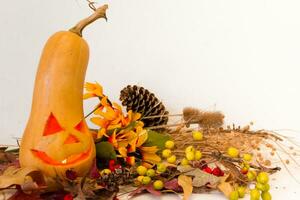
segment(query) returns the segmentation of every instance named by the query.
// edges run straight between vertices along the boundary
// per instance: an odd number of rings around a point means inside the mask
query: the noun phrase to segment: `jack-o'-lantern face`
[[[62,127],[59,123],[55,116],[51,113],[47,121],[42,137],[37,145],[34,149],[31,149],[32,153],[39,159],[44,162],[48,164],[55,165],[66,165],[73,164],[87,157],[91,149],[91,141],[87,134],[88,134],[87,128],[85,122],[81,121],[73,127]]]

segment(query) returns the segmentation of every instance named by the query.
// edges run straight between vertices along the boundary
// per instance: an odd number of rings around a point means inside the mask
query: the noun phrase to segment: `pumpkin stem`
[[[76,25],[69,30],[70,31],[80,36],[80,37],[82,36],[82,32],[84,28],[90,24],[98,19],[103,18],[106,20],[107,20],[106,13],[107,8],[108,10],[108,5],[104,5],[94,10],[96,11],[93,14],[77,23]]]

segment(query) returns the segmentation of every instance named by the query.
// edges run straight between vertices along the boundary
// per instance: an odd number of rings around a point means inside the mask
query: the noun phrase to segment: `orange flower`
[[[100,127],[98,134],[98,138],[100,138],[104,136],[108,137],[107,132],[107,131],[114,130],[114,129],[127,127],[131,122],[136,121],[142,116],[138,113],[134,113],[131,111],[128,112],[127,116],[123,115],[121,106],[116,103],[113,103],[112,105],[108,103],[108,101],[107,97],[103,97],[101,100],[99,108],[95,110],[94,114],[100,116],[91,118],[92,122]]]
[[[146,142],[148,138],[148,132],[142,127],[144,126],[143,122],[139,121],[141,114],[128,111],[127,115],[124,115],[122,111],[122,107],[116,103],[111,103],[108,99],[108,97],[103,94],[103,89],[101,85],[97,83],[87,83],[85,84],[85,88],[87,92],[84,96],[84,100],[85,99],[96,97],[100,98],[100,102],[97,106],[93,112],[96,116],[90,119],[92,122],[100,127],[97,134],[97,138],[107,137],[107,139],[127,162],[129,164],[134,165],[136,160],[135,156],[141,159],[143,164],[148,167],[161,161],[161,158],[156,154],[159,149],[155,146],[149,147],[141,146]]]
[[[88,93],[84,94],[83,98],[86,99],[94,97],[104,97],[103,93],[103,89],[101,85],[100,84],[96,82],[97,83],[92,83],[86,82],[84,88],[85,86],[85,88],[87,92]]]
[[[133,165],[135,164],[136,158],[140,158],[142,161],[142,165],[148,168],[150,168],[155,164],[159,163],[162,159],[156,154],[159,150],[157,146],[153,146],[149,147],[141,146],[147,141],[148,137],[148,132],[144,129],[140,131],[139,130],[138,136],[133,140],[128,144],[130,144],[129,148],[123,148],[123,147],[119,149],[119,153],[123,156],[128,164]]]

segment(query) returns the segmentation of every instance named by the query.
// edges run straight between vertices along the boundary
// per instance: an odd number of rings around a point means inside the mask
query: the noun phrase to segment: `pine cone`
[[[127,111],[132,110],[133,112],[137,112],[141,114],[141,119],[146,127],[149,127],[163,125],[167,124],[169,118],[165,116],[163,117],[150,118],[142,119],[145,117],[163,115],[168,115],[168,111],[166,111],[165,107],[159,99],[155,97],[155,95],[147,90],[145,88],[134,85],[135,86],[128,85],[128,86],[122,89],[120,93],[120,102],[121,100],[123,106],[126,106]]]

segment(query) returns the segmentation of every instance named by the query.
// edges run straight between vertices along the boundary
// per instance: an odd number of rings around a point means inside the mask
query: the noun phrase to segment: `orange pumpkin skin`
[[[76,172],[80,176],[84,176],[89,170],[95,158],[95,148],[92,136],[88,129],[84,119],[83,106],[83,88],[86,70],[89,57],[89,49],[87,44],[84,39],[77,34],[69,31],[61,31],[50,37],[46,44],[42,53],[36,77],[31,112],[21,143],[19,156],[21,167],[35,167],[42,171],[45,175],[52,177],[58,176],[65,177],[65,172],[70,169]],[[55,127],[48,127],[50,118],[58,123],[60,128],[55,134]],[[74,135],[78,136],[82,140],[78,139],[85,145],[80,145]],[[57,154],[61,160],[53,159],[50,155],[55,156]],[[82,147],[82,151],[71,144],[72,139],[77,147]],[[62,162],[61,157],[66,155],[70,156]],[[77,130],[73,129],[80,124],[81,128]],[[70,142],[61,142],[63,137]],[[64,145],[51,145],[55,143]],[[48,158],[44,156],[41,154],[47,154]]]

